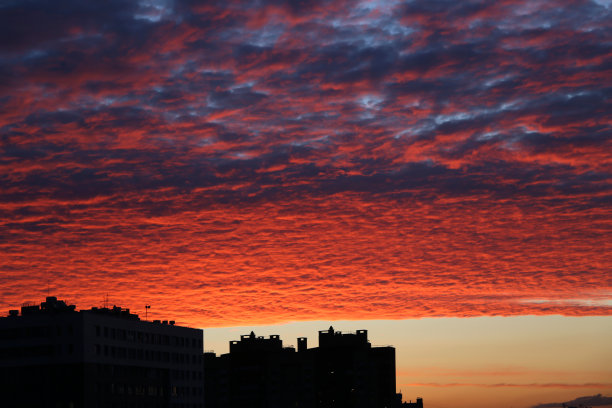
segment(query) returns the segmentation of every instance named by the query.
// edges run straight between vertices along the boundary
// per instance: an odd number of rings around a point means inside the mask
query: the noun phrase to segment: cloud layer
[[[5,309],[20,303],[26,293],[37,301],[49,288],[86,306],[98,305],[107,292],[115,303],[134,305],[153,303],[159,312],[196,325],[215,325],[302,320],[535,314],[612,315],[611,181],[612,165],[612,37],[610,4],[592,1],[434,1],[388,2],[313,1],[206,2],[150,0],[141,2],[56,0],[5,1],[0,9],[0,292]]]

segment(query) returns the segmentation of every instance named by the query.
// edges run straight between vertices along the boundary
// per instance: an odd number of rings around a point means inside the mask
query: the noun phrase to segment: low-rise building
[[[146,407],[203,408],[203,330],[176,326],[173,321],[144,321],[127,309],[116,307],[76,311],[75,306],[48,296],[40,305],[25,305],[20,310],[11,310],[8,316],[0,318],[0,392],[4,407],[95,408]]]

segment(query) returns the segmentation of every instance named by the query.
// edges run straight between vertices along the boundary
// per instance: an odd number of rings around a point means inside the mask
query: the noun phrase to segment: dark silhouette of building
[[[315,356],[315,384],[317,392],[317,402],[318,407],[389,408],[393,406],[396,398],[395,348],[391,347],[372,347],[368,340],[366,330],[359,330],[355,333],[340,333],[331,327],[326,331],[319,331],[319,347],[310,352]]]
[[[182,408],[350,408],[423,408],[423,401],[419,398],[416,403],[402,403],[402,395],[395,392],[395,349],[391,347],[371,347],[366,330],[359,330],[355,333],[341,333],[331,328],[319,332],[319,347],[308,349],[308,339],[303,337],[297,339],[297,349],[284,346],[278,335],[258,337],[252,332],[230,343],[230,352],[217,357],[214,353],[203,353],[203,330],[176,326],[173,321],[143,321],[130,311],[116,306],[77,311],[75,307],[52,296],[39,305],[23,305],[21,310],[10,310],[8,316],[0,318],[0,407],[81,408],[165,407]]]
[[[397,401],[395,406],[398,408],[423,408],[423,402],[422,398],[418,397],[415,402],[409,401],[411,402],[402,402],[402,394],[398,392],[397,397]]]
[[[241,336],[240,341],[230,341],[230,352],[217,357],[214,353],[205,353],[206,391],[206,408],[233,407],[275,408],[280,407],[341,408],[389,408],[402,407],[401,394],[396,394],[395,351],[393,347],[372,347],[368,340],[366,329],[353,333],[341,333],[331,328],[319,332],[319,347],[308,349],[306,338],[297,338],[298,349],[283,346],[279,336],[258,337],[253,333]],[[422,408],[422,402],[420,398],[414,407]]]
[[[74,305],[68,305],[55,297],[48,297],[39,305],[24,305],[20,312],[12,309],[7,317],[0,318],[0,398],[2,407],[104,408],[121,407],[164,407],[203,408],[203,330],[177,326],[171,321],[143,321],[129,310],[118,307],[76,311]]]
[[[206,408],[221,407],[248,407],[252,408],[285,407],[312,407],[314,398],[313,389],[307,387],[313,383],[307,376],[307,368],[292,347],[283,347],[282,342],[278,335],[273,335],[268,338],[256,337],[252,331],[250,335],[242,335],[240,341],[230,341],[230,353],[218,357],[213,353],[205,353],[205,404]],[[309,377],[312,378],[312,370]]]

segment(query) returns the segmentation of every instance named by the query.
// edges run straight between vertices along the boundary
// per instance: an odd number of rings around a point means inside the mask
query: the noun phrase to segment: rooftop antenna
[[[108,293],[107,293],[105,298],[104,307],[104,308],[108,308]]]
[[[149,320],[148,319],[148,311],[151,307],[151,305],[145,305],[145,321]]]

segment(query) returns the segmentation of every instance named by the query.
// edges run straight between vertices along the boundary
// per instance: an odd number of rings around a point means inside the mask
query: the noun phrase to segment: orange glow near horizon
[[[517,201],[492,204],[469,200],[445,200],[442,196],[426,204],[413,200],[364,200],[358,195],[339,195],[328,199],[252,204],[239,209],[230,206],[146,215],[131,206],[121,210],[102,200],[71,212],[69,222],[42,235],[37,231],[23,232],[0,245],[5,253],[1,308],[6,309],[43,298],[49,288],[51,293],[75,302],[80,309],[100,305],[108,293],[111,304],[130,305],[137,312],[147,304],[152,304],[151,316],[172,316],[183,324],[203,327],[274,323],[319,319],[399,319],[419,317],[542,314],[585,315],[609,315],[611,294],[605,283],[610,281],[608,244],[594,225],[605,226],[608,221],[601,212],[557,209],[552,217],[550,205],[541,210],[533,201],[528,208]],[[39,212],[53,211],[57,203],[40,203]],[[165,202],[162,192],[158,199]]]

